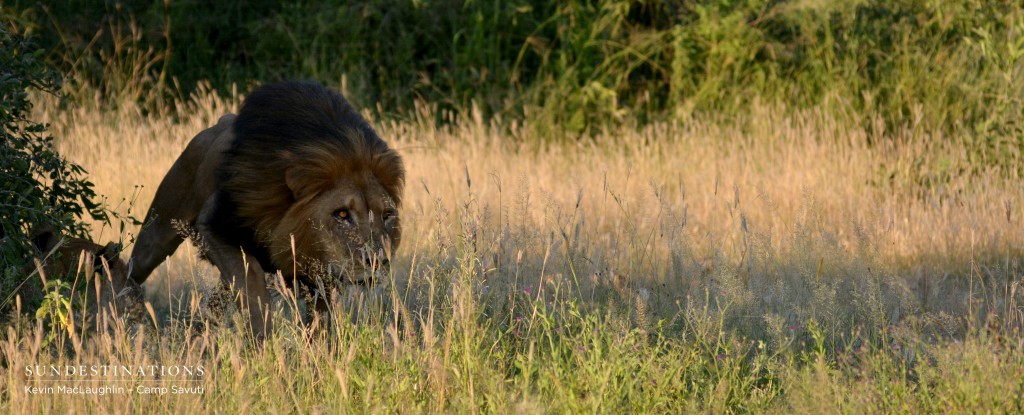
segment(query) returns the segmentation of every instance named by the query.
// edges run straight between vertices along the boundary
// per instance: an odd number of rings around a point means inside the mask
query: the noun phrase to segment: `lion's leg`
[[[199,218],[198,229],[206,249],[206,257],[220,270],[222,283],[231,290],[249,323],[250,334],[259,341],[272,332],[272,305],[264,276],[264,271],[255,258],[247,257],[242,249],[227,242],[209,226],[208,220],[211,216],[215,203],[208,203]]]
[[[177,247],[183,242],[182,238],[169,220],[165,218],[155,217],[152,221],[145,225],[139,235],[131,255],[130,263],[130,279],[138,284],[142,285],[156,267],[176,251]]]
[[[229,125],[232,118],[225,116],[218,125],[205,130],[192,139],[161,181],[147,213],[145,224],[140,233],[132,252],[130,278],[138,284],[142,284],[154,269],[176,250],[184,240],[174,223],[178,221],[189,226],[193,226],[215,190],[214,171],[220,163],[220,154],[230,145],[231,137]]]
[[[313,292],[311,289],[310,294],[307,298],[307,302],[306,319],[309,325],[310,331],[310,336],[324,335],[331,323],[331,309],[330,305],[331,301],[322,294]]]
[[[270,297],[265,285],[264,272],[257,262],[251,258],[245,258],[241,249],[227,245],[218,246],[211,244],[208,256],[221,273],[221,280],[224,285],[238,301],[239,309],[245,313],[250,325],[251,334],[257,339],[261,340],[272,331],[272,322],[271,318],[272,308]],[[208,241],[210,236],[205,235]]]

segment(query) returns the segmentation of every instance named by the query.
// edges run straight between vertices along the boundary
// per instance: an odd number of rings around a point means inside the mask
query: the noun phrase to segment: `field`
[[[404,159],[408,171],[402,217],[404,236],[388,274],[375,287],[339,293],[329,329],[308,331],[301,295],[277,292],[275,334],[260,347],[245,339],[237,310],[219,308],[218,273],[187,243],[145,282],[147,305],[131,315],[63,319],[69,290],[52,290],[42,305],[25,301],[19,317],[0,321],[0,413],[1024,413],[1024,7],[1015,2],[972,0],[855,1],[593,0],[540,1],[415,0],[249,2],[0,0],[0,135],[32,143],[34,123],[45,123],[59,154],[82,166],[115,220],[90,222],[93,241],[132,243],[157,186],[191,137],[237,107],[254,85],[280,79],[318,79],[346,94]],[[0,269],[5,296],[25,273],[15,236],[69,208],[38,190],[54,183],[29,167],[46,159],[30,146],[0,140]],[[188,375],[93,376],[91,368],[119,367],[188,369]],[[77,207],[83,189],[71,186],[62,201]]]
[[[202,300],[217,288],[216,273],[186,244],[146,282],[149,313],[135,330],[114,319],[102,330],[79,329],[58,337],[58,347],[42,345],[48,330],[30,323],[11,327],[0,346],[5,364],[0,370],[0,405],[5,413],[95,412],[114,413],[300,412],[613,413],[765,412],[776,413],[1010,413],[1024,411],[1024,230],[1024,190],[1019,179],[993,169],[929,176],[933,166],[960,165],[968,155],[950,141],[910,128],[888,133],[892,140],[868,145],[872,120],[842,121],[823,112],[758,105],[740,118],[726,121],[688,114],[645,125],[610,126],[580,141],[549,141],[527,121],[495,122],[475,112],[460,118],[423,104],[403,118],[370,121],[403,156],[408,169],[403,240],[389,277],[370,290],[345,292],[335,306],[342,315],[324,335],[308,341],[292,296],[280,294],[276,334],[263,348],[252,348],[234,326],[209,320]],[[112,210],[141,217],[163,175],[191,137],[237,107],[241,97],[202,89],[172,107],[148,112],[134,106],[62,105],[51,97],[37,95],[34,119],[48,123],[62,154],[83,166]],[[83,395],[29,394],[22,367],[46,365],[203,365],[202,394],[138,394]],[[93,239],[130,241],[139,227],[96,224]],[[173,386],[169,379],[144,386]]]

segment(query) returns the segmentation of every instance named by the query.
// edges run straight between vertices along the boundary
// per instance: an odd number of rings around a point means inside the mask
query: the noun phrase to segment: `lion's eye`
[[[334,212],[334,216],[339,219],[345,221],[351,221],[351,214],[348,209],[340,209]]]
[[[393,211],[384,211],[382,217],[385,222],[391,219],[396,217],[396,213]]]

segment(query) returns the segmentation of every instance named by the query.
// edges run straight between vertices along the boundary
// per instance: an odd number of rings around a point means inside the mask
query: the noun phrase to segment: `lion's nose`
[[[376,258],[372,257],[366,257],[365,262],[367,267],[370,268],[376,269],[388,267],[390,261],[385,257],[381,256]]]
[[[379,251],[374,254],[368,254],[364,252],[362,256],[365,266],[370,269],[380,269],[385,268],[389,266],[390,262],[386,255],[385,256],[383,251]]]

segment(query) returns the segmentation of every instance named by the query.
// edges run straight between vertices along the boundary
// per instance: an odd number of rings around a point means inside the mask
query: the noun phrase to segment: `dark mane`
[[[216,173],[220,200],[217,217],[235,221],[222,226],[235,229],[239,245],[265,252],[265,244],[256,240],[256,235],[238,235],[237,231],[252,229],[259,233],[266,233],[281,220],[296,200],[286,181],[286,174],[289,170],[311,188],[324,187],[347,175],[370,173],[382,185],[396,204],[400,206],[404,177],[404,167],[398,154],[391,149],[342,95],[314,82],[289,81],[260,87],[246,98],[233,125],[234,140]],[[270,259],[259,257],[261,264]]]

